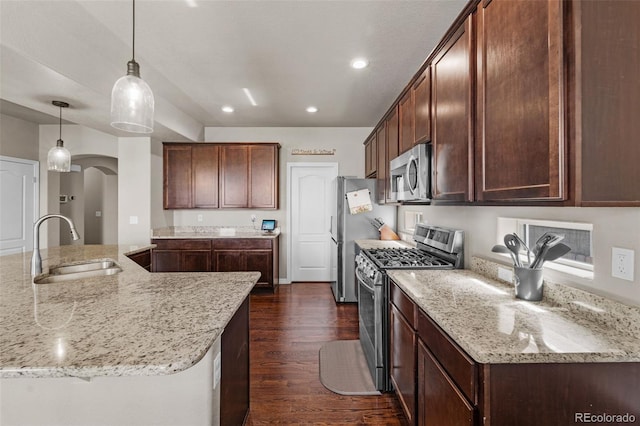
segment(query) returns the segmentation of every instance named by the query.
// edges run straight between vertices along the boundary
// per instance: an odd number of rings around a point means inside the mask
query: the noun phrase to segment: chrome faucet
[[[73,240],[79,240],[80,237],[75,228],[73,221],[68,217],[58,214],[48,214],[41,217],[34,223],[33,230],[33,253],[31,263],[31,275],[35,276],[42,273],[42,262],[39,249],[39,230],[42,223],[48,219],[54,218],[56,217],[65,220],[69,224],[72,237]]]

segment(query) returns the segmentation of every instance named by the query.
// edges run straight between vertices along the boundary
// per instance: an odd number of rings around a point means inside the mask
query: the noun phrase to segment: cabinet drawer
[[[157,245],[157,250],[180,250],[184,249],[189,250],[211,250],[211,240],[187,239],[152,239],[152,243]]]
[[[415,317],[414,318],[416,307],[415,309],[415,305],[409,298],[396,284],[392,282],[390,298],[391,301],[402,314],[414,330],[416,328]]]
[[[272,245],[272,241],[268,239],[216,239],[214,242],[214,249],[271,249]]]
[[[419,310],[418,319],[418,335],[467,398],[475,404],[477,402],[476,395],[477,366],[473,360],[423,312]]]

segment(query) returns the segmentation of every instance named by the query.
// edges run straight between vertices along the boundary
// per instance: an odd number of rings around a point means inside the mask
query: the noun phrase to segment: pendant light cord
[[[61,141],[61,128],[62,124],[61,120],[62,106],[60,106],[59,109],[59,138]]]
[[[133,17],[133,21],[132,38],[132,60],[135,61],[135,0],[132,1],[133,7],[133,14],[132,12]]]

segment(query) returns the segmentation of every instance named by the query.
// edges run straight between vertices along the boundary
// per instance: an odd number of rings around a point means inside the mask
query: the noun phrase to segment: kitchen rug
[[[327,389],[338,394],[345,395],[379,395],[380,393],[375,387],[359,340],[340,340],[326,343],[321,347],[319,352],[320,376],[320,381]]]

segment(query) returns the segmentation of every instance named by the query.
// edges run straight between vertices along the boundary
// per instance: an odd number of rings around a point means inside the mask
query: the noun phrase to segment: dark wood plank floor
[[[335,305],[329,283],[296,283],[289,285],[281,285],[275,294],[266,293],[252,294],[250,317],[251,408],[247,425],[277,424],[318,424],[327,425],[350,424],[405,425],[406,421],[394,394],[385,394],[378,396],[344,396],[336,394],[324,388],[319,379],[319,350],[326,341],[358,339],[357,305],[353,304]]]

